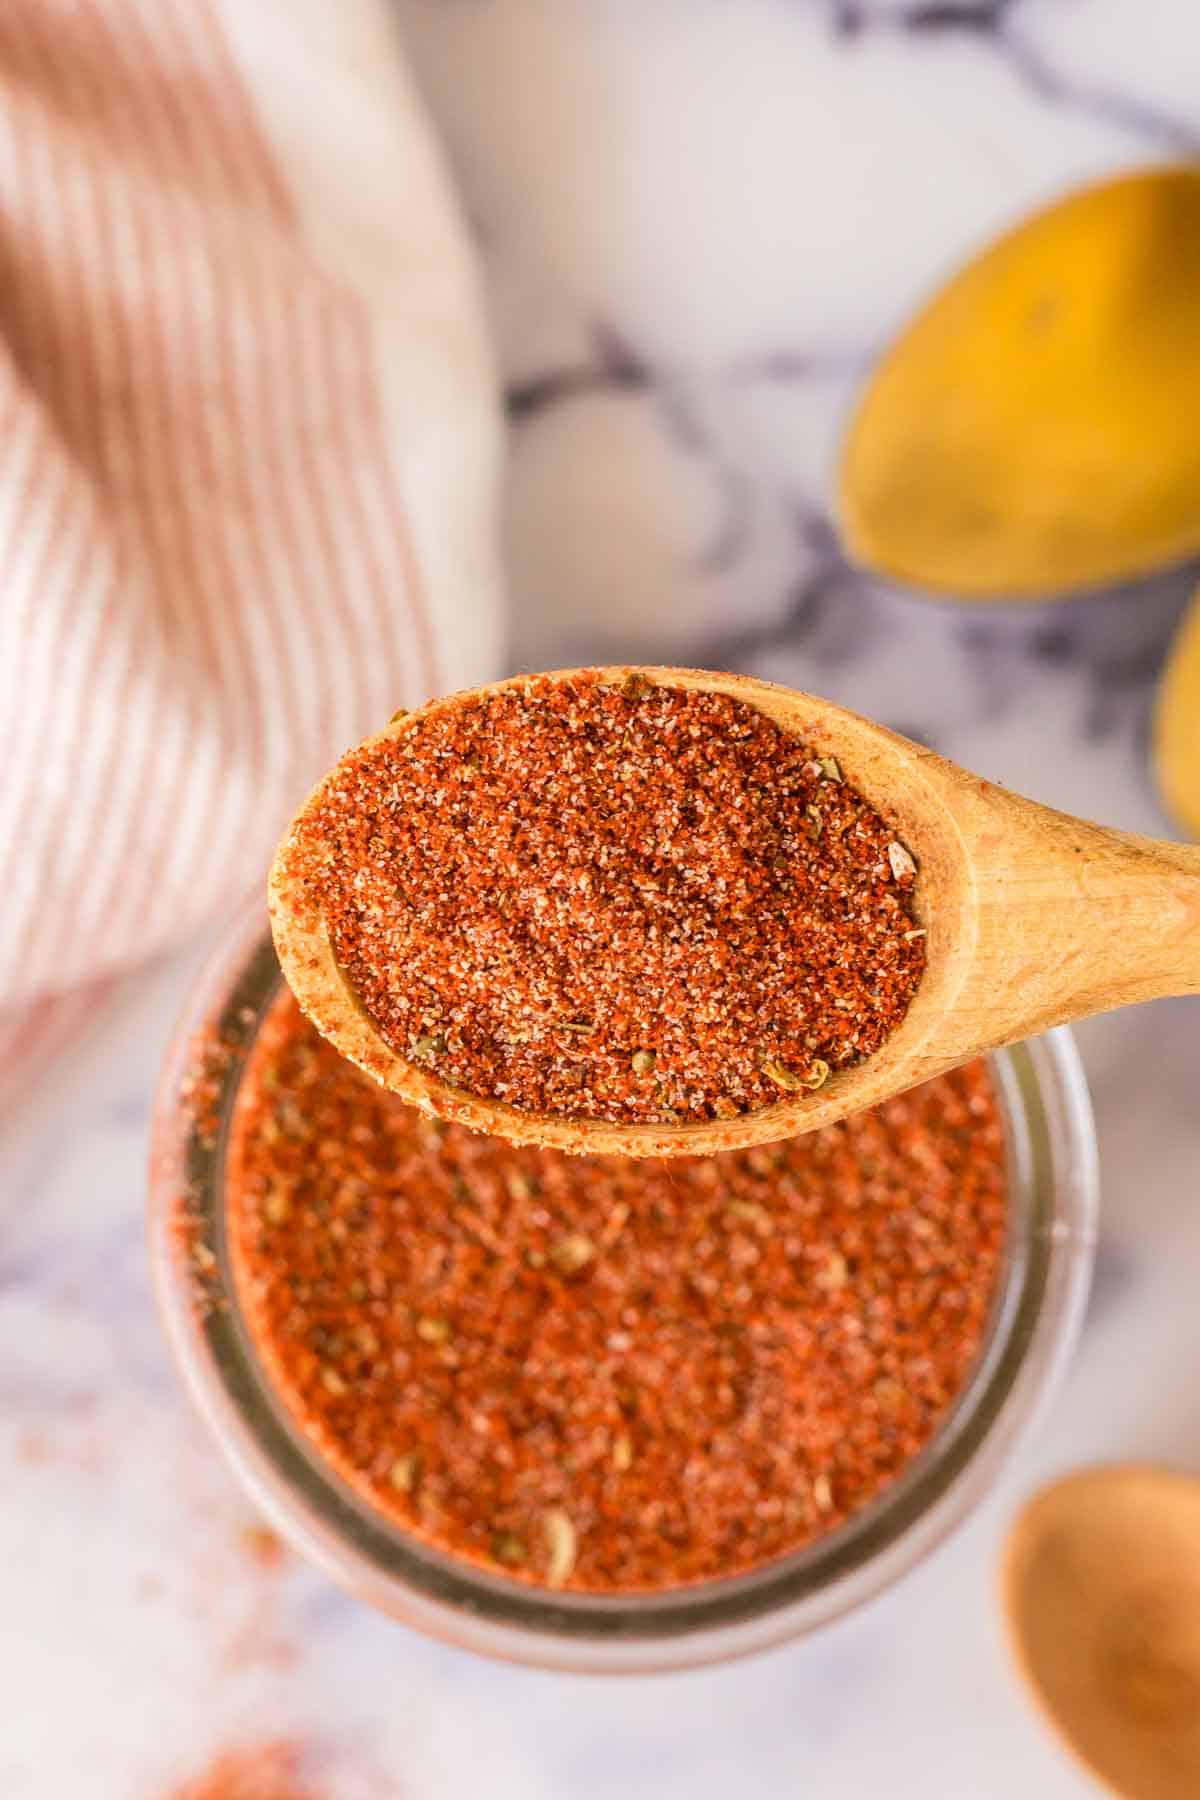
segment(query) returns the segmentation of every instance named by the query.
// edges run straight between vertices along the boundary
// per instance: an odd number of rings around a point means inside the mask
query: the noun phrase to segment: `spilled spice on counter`
[[[723,694],[654,684],[637,674],[615,685],[590,675],[538,678],[412,718],[396,736],[357,748],[338,765],[285,844],[280,861],[293,903],[322,916],[343,973],[388,1045],[455,1086],[537,1114],[630,1123],[729,1118],[822,1085],[832,1073],[874,1053],[904,1017],[924,969],[925,945],[911,910],[917,865],[893,829],[845,777],[838,761],[789,735],[753,706]]]
[[[219,1755],[206,1771],[172,1790],[169,1800],[321,1800],[315,1790],[301,1775],[302,1756],[298,1747],[286,1741],[278,1740],[255,1746],[230,1750]]]
[[[331,1465],[383,1514],[444,1552],[539,1585],[591,1591],[653,1590],[744,1570],[796,1549],[841,1523],[886,1487],[928,1442],[972,1369],[987,1326],[1006,1233],[1002,1123],[986,1066],[979,1061],[866,1113],[781,1144],[706,1158],[637,1161],[517,1147],[420,1116],[341,1059],[283,991],[267,1017],[242,1079],[227,1161],[226,1208],[235,1290],[263,1366],[293,1421]]]
[[[283,1567],[287,1557],[287,1550],[281,1538],[272,1528],[264,1524],[257,1523],[243,1527],[240,1536],[240,1543],[245,1554],[258,1569],[266,1573],[274,1573]]]

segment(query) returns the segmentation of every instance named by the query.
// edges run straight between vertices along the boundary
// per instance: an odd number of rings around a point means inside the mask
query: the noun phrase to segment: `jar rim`
[[[992,1316],[976,1366],[928,1444],[882,1492],[838,1528],[789,1554],[742,1573],[677,1587],[620,1595],[559,1592],[504,1578],[424,1544],[380,1513],[319,1458],[295,1428],[261,1368],[238,1307],[226,1255],[220,1173],[228,1116],[247,1051],[281,981],[261,906],[245,910],[199,977],[165,1061],[155,1104],[148,1221],[151,1261],[160,1316],[187,1389],[243,1485],[284,1539],[350,1592],[421,1630],[483,1653],[542,1666],[610,1672],[692,1667],[749,1653],[816,1629],[876,1595],[927,1556],[973,1509],[1048,1404],[1074,1349],[1085,1308],[1095,1242],[1099,1187],[1095,1135],[1086,1081],[1070,1032],[1063,1028],[990,1057],[1006,1128],[1010,1194],[1009,1242]],[[214,1130],[201,1129],[181,1098],[196,1033],[214,1026],[232,1047]],[[197,1304],[196,1271],[183,1252],[178,1222],[179,1197],[185,1186],[198,1205],[194,1225],[212,1258],[217,1302],[206,1310]]]

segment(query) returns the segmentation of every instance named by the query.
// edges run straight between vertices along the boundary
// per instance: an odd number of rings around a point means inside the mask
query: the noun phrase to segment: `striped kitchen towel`
[[[0,1105],[75,1032],[121,973],[213,918],[261,880],[274,839],[307,785],[346,747],[402,705],[494,674],[502,630],[493,515],[499,419],[475,272],[449,183],[408,80],[386,0],[4,0],[0,8],[0,686],[3,710]]]

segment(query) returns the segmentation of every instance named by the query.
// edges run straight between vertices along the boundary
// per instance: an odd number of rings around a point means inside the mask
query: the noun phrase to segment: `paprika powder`
[[[904,1017],[925,966],[924,932],[911,910],[918,872],[911,852],[830,755],[819,754],[746,702],[724,693],[672,687],[634,674],[618,684],[585,674],[535,677],[440,706],[345,756],[297,820],[278,860],[291,905],[320,917],[344,977],[388,1046],[453,1086],[534,1114],[651,1123],[732,1118],[809,1088],[876,1051]]]
[[[238,1305],[268,1379],[297,1431],[376,1510],[441,1553],[540,1587],[614,1593],[674,1587],[743,1572],[803,1547],[873,1501],[927,1445],[971,1374],[986,1334],[1004,1254],[1006,1186],[1003,1126],[987,1067],[979,1061],[843,1122],[779,1144],[705,1158],[636,1161],[516,1147],[419,1115],[340,1058],[283,991],[265,1018],[242,1078],[226,1158],[226,1222]]]

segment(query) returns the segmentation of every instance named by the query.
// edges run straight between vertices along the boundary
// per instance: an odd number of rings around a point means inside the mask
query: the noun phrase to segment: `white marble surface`
[[[1177,574],[1139,592],[1042,610],[968,612],[897,597],[846,570],[826,518],[830,446],[871,349],[962,250],[1035,201],[1102,170],[1194,148],[1200,136],[1200,18],[1185,0],[472,0],[400,0],[419,73],[451,145],[487,257],[515,422],[510,527],[518,661],[658,651],[746,668],[810,686],[898,724],[1007,784],[1118,824],[1164,831],[1147,773],[1144,736],[1153,675],[1189,581]],[[722,1671],[632,1682],[572,1679],[491,1666],[422,1641],[366,1612],[295,1563],[260,1569],[241,1537],[252,1520],[178,1391],[151,1309],[141,1230],[147,1109],[166,1033],[200,951],[139,979],[0,1140],[1,1795],[6,1800],[156,1800],[227,1745],[292,1735],[306,1746],[322,1800],[776,1800],[925,1800],[1081,1800],[1092,1791],[1031,1717],[1004,1660],[992,1594],[996,1544],[1014,1504],[1042,1475],[1084,1459],[1148,1455],[1200,1466],[1196,1288],[1200,1270],[1200,1003],[1173,1003],[1089,1025],[1081,1034],[1096,1101],[1107,1194],[1095,1297],[1077,1364],[1049,1424],[970,1525],[898,1590],[822,1637]]]

